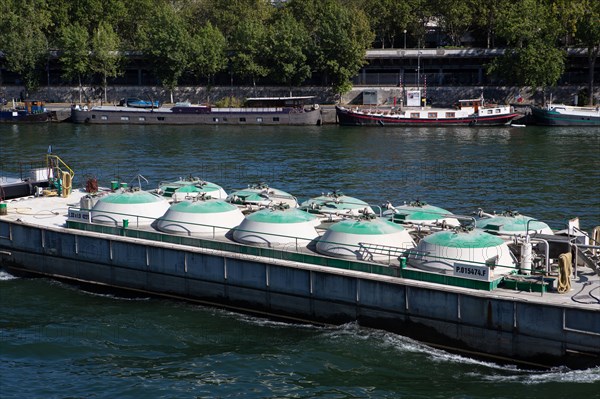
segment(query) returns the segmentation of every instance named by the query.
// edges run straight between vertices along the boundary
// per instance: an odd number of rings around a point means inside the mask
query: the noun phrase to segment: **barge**
[[[553,232],[547,225],[514,212],[494,216],[481,211],[475,221],[420,202],[399,207],[372,207],[362,212],[318,213],[318,206],[309,206],[310,212],[282,203],[259,204],[205,197],[177,200],[160,190],[145,191],[118,184],[106,190],[89,181],[85,189],[65,190],[51,182],[49,190],[43,194],[4,202],[0,219],[0,266],[14,273],[40,276],[186,300],[295,321],[335,324],[355,321],[359,324],[396,332],[439,348],[531,367],[549,367],[559,365],[580,368],[600,365],[600,244],[600,227],[590,234],[581,231],[574,220],[564,232]],[[53,176],[64,176],[58,167]]]
[[[532,107],[532,116],[536,125],[555,126],[559,126],[600,127],[600,107],[584,107],[570,106],[562,104],[554,104],[550,103],[543,107]]]
[[[294,97],[273,97],[247,98],[244,107],[217,107],[202,105],[194,105],[187,102],[178,103],[171,107],[151,107],[127,106],[127,102],[118,106],[107,105],[93,106],[92,108],[76,106],[71,109],[71,122],[82,124],[120,124],[143,125],[194,125],[198,124],[215,125],[309,125],[316,126],[322,124],[322,115],[318,104],[309,104],[315,97],[307,96],[298,96]]]
[[[336,106],[336,115],[340,126],[409,126],[413,127],[434,126],[497,126],[506,125],[519,116],[510,106],[487,104],[482,98],[459,100],[459,105],[455,108],[436,108],[421,106],[418,100],[413,105],[407,97],[407,107],[394,107],[390,109],[382,109],[370,107],[357,107],[349,108],[341,106]],[[420,99],[420,91],[415,91],[414,98]]]

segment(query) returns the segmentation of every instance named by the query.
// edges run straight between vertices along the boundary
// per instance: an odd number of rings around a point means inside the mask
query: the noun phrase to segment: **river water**
[[[182,302],[145,298],[126,298],[94,294],[51,280],[16,278],[0,270],[0,398],[114,398],[195,398],[199,397],[248,398],[292,397],[297,398],[547,398],[600,398],[600,369],[534,371],[475,360],[433,349],[398,335],[363,328],[353,324],[328,327],[282,323]],[[194,175],[221,185],[228,191],[259,182],[290,192],[302,200],[336,189],[376,205],[389,201],[396,205],[419,199],[465,216],[481,208],[487,212],[515,210],[548,223],[554,229],[563,229],[568,219],[578,217],[584,230],[600,225],[600,131],[596,129],[524,127],[472,128],[350,128],[334,126],[312,127],[162,127],[86,126],[66,124],[41,125],[0,125],[0,175],[18,175],[21,169],[41,160],[49,147],[76,171],[75,183],[81,187],[89,177],[96,177],[103,186],[116,179],[137,186],[140,174],[149,181],[142,188],[155,188],[160,181]]]

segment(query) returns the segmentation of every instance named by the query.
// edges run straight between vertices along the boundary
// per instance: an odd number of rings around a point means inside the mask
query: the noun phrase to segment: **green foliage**
[[[88,32],[86,28],[77,23],[72,25],[68,25],[63,28],[61,32],[60,43],[62,50],[60,57],[62,68],[63,76],[68,79],[78,79],[81,85],[81,77],[87,73],[90,69],[90,54],[91,50]]]
[[[149,24],[140,27],[138,34],[143,38],[142,47],[142,51],[147,55],[151,62],[153,67],[153,71],[161,81],[163,86],[171,90],[176,87],[181,76],[190,67],[191,49],[191,40],[186,26],[183,20],[170,5],[167,4],[154,10]]]
[[[39,86],[42,72],[46,70],[49,53],[48,42],[45,32],[49,24],[48,15],[43,9],[36,9],[42,2],[41,0],[33,1],[24,4],[5,0],[7,2],[2,4],[0,20],[0,47],[4,53],[4,59],[7,69],[17,73],[22,77],[23,83],[27,91],[33,91]]]
[[[449,36],[453,45],[461,46],[461,37],[473,27],[476,16],[476,5],[479,0],[435,0],[434,4],[434,8],[437,12],[441,27]]]
[[[263,50],[266,46],[267,36],[268,32],[265,26],[261,21],[245,20],[233,31],[231,42],[233,55],[231,57],[232,69],[233,73],[243,77],[251,78],[254,85],[257,79],[267,76],[269,72],[269,68],[265,63]]]
[[[107,101],[106,91],[108,78],[118,76],[120,72],[120,66],[122,62],[122,56],[120,51],[120,40],[110,24],[101,21],[92,38],[92,51],[90,63],[90,67],[92,71],[101,75],[102,77],[104,92],[104,100]]]
[[[489,73],[496,73],[501,72],[504,76],[508,77],[506,83],[536,87],[546,87],[554,85],[558,81],[564,70],[564,61],[566,54],[564,50],[557,48],[542,41],[532,41],[523,47],[512,49],[508,49],[504,56],[497,59],[490,67]]]
[[[365,50],[375,45],[385,48],[403,46],[405,29],[409,47],[424,47],[428,25],[435,21],[442,29],[440,36],[449,36],[454,46],[460,46],[461,37],[470,30],[482,46],[506,45],[506,55],[492,63],[489,70],[505,81],[510,80],[516,84],[554,85],[564,67],[564,55],[558,48],[574,45],[587,47],[590,70],[588,91],[593,92],[594,66],[600,50],[600,1],[596,0],[315,0],[291,0],[275,2],[266,0],[1,0],[0,5],[0,44],[2,68],[18,74],[29,91],[37,87],[51,55],[50,50],[58,50],[64,78],[72,80],[101,75],[105,89],[111,78],[120,75],[122,51],[141,56],[150,62],[153,74],[166,88],[173,89],[184,75],[210,80],[228,67],[232,78],[244,78],[256,82],[269,75],[271,81],[290,86],[303,85],[314,74],[322,77],[322,83],[341,93],[351,88],[351,80],[365,63]]]
[[[351,80],[365,63],[365,52],[374,39],[367,17],[362,10],[344,6],[337,0],[297,0],[290,2],[289,6],[293,14],[307,27],[310,39],[310,62],[316,70],[326,74],[331,81],[331,85],[336,92],[342,93],[351,88]]]
[[[498,32],[507,42],[511,47],[507,49],[504,55],[491,62],[487,71],[504,77],[509,82],[519,85],[524,85],[543,88],[549,86],[555,85],[564,70],[566,55],[564,51],[558,48],[558,39],[562,31],[560,27],[558,16],[554,10],[538,0],[523,0],[517,3],[507,2],[498,15],[504,23],[498,27]]]
[[[198,33],[191,38],[191,53],[190,68],[199,76],[203,76],[209,78],[226,68],[227,64],[226,49],[227,44],[225,38],[218,29],[214,27],[208,22],[205,26],[200,29]]]
[[[380,44],[381,48],[390,47],[395,47],[397,43],[403,45],[404,35],[404,30],[407,29],[413,20],[413,15],[411,5],[409,1],[386,0],[374,1],[366,0],[355,5],[362,8],[370,21],[371,29],[376,33],[375,42]]]
[[[584,11],[577,22],[575,37],[577,41],[587,48],[589,73],[588,76],[588,93],[594,93],[594,87],[595,83],[594,70],[595,64],[600,53],[600,2],[596,0],[583,0],[582,3]],[[588,105],[593,105],[595,99],[590,95],[588,98]]]
[[[215,106],[218,107],[227,108],[234,107],[232,108],[237,108],[242,106],[244,102],[243,100],[234,96],[229,96],[225,97],[220,99],[221,100],[216,101]]]
[[[286,9],[278,15],[274,22],[270,25],[270,29],[266,39],[266,55],[272,65],[270,71],[273,79],[282,84],[289,86],[297,86],[301,84],[311,75],[311,69],[307,62],[307,55],[309,48],[308,33],[304,26],[298,21]]]

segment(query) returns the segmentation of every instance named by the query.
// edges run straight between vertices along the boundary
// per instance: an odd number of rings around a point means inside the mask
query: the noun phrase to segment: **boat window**
[[[263,118],[261,117],[257,117],[256,120],[258,123],[262,123],[263,122]]]
[[[127,116],[122,116],[119,118],[123,121],[128,121],[129,119],[129,117]]]
[[[225,117],[223,117],[223,121],[226,122],[227,120],[227,118]]]
[[[96,119],[96,115],[94,114],[92,114],[92,119]]]
[[[140,121],[144,121],[147,119],[144,117],[139,117],[138,120]]]
[[[412,118],[420,118],[420,113],[411,113],[410,116]]]
[[[437,112],[429,112],[428,114],[428,118],[437,118]]]
[[[493,110],[488,110],[487,114],[488,113],[489,114],[493,114]]]
[[[454,118],[455,116],[455,112],[446,112],[446,115],[445,113],[446,118]]]
[[[165,117],[157,117],[157,120],[162,121],[166,120],[165,119]]]
[[[280,118],[279,120],[279,117],[273,117],[273,121],[275,122],[279,122]]]
[[[219,118],[215,117],[213,118],[213,122],[219,122]]]
[[[246,122],[246,118],[245,117],[241,117],[240,120],[240,122]]]
[[[101,118],[103,120],[108,120],[108,117],[106,115],[102,115]]]
[[[495,111],[496,113],[500,113],[502,111],[500,109],[496,109]]]

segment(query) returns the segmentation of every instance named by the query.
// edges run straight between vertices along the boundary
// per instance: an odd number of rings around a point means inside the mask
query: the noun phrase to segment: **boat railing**
[[[218,112],[237,113],[250,112],[254,113],[269,112],[283,112],[283,107],[251,107],[247,108],[243,107],[221,107],[219,108],[211,108],[211,112]]]
[[[471,264],[476,265],[487,267],[491,269],[498,268],[503,268],[510,269],[513,271],[511,273],[517,274],[520,269],[519,265],[508,265],[500,264],[496,263],[497,259],[497,255],[483,262],[474,260],[466,259],[461,259],[455,258],[436,255],[429,252],[421,251],[413,248],[405,251],[405,256],[408,258],[418,259],[420,258],[422,259],[426,257],[428,260],[445,261],[454,263],[455,262],[463,262]]]
[[[395,263],[386,263],[378,259],[370,260],[354,259],[357,253],[359,246],[345,243],[338,243],[318,240],[319,242],[336,246],[343,246],[346,253],[352,253],[352,258],[324,254],[316,252],[314,247],[301,247],[293,242],[287,243],[273,243],[269,246],[263,245],[257,245],[235,242],[228,237],[210,238],[200,235],[192,235],[160,232],[146,228],[127,228],[123,226],[92,223],[84,219],[70,218],[67,222],[67,227],[84,231],[138,239],[197,248],[207,251],[216,251],[228,253],[228,256],[250,256],[259,259],[268,259],[302,263],[315,266],[368,273],[376,275],[405,278],[447,285],[466,287],[482,290],[494,290],[503,279],[504,275],[489,281],[474,280],[464,277],[425,271],[414,268],[405,268],[406,257],[400,256]],[[401,252],[402,247],[396,251]]]
[[[410,248],[405,248],[372,243],[360,242],[358,244],[358,251],[362,258],[366,260],[373,260],[373,255],[382,255],[388,257],[388,264],[392,265],[392,258],[396,259],[396,260],[405,255]]]

